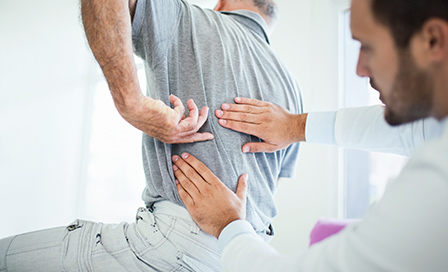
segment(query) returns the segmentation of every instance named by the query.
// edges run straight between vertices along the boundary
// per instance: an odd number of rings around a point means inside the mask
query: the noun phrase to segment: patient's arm
[[[153,137],[166,143],[180,143],[209,140],[214,137],[209,133],[196,133],[205,122],[208,114],[208,108],[204,107],[200,112],[192,100],[187,101],[187,106],[190,112],[188,117],[184,116],[185,108],[181,100],[174,96],[170,96],[170,101],[174,106],[174,110],[160,101],[146,96],[141,92],[134,60],[132,41],[131,20],[135,12],[136,0],[81,0],[81,6],[82,20],[90,47],[104,74],[107,81],[117,109],[124,119],[135,127]]]

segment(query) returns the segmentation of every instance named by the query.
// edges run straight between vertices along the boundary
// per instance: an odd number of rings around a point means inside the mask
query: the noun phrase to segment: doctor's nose
[[[360,52],[357,65],[356,72],[358,76],[363,77],[371,77],[371,75],[370,70],[368,66],[364,55]]]

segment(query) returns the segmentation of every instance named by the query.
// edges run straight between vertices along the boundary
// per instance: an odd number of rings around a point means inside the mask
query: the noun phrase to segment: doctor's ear
[[[423,47],[425,54],[432,61],[439,62],[448,59],[448,22],[441,19],[435,18],[429,20],[424,24],[420,33],[421,38],[423,43]]]

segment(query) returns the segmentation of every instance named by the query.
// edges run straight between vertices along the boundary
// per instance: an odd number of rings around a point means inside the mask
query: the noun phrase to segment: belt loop
[[[192,220],[191,223],[191,231],[190,229],[191,233],[198,235],[197,234],[199,233],[200,229],[198,225]]]

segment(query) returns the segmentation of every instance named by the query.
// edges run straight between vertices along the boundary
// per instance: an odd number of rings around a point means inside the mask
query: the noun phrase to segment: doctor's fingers
[[[265,140],[264,138],[266,130],[265,126],[261,124],[255,124],[243,122],[235,121],[231,120],[219,119],[219,124],[224,127],[227,128],[240,132],[251,135],[253,135],[262,139]]]
[[[173,168],[174,174],[176,178],[177,179],[176,184],[178,187],[178,191],[180,194],[182,190],[180,190],[179,186],[181,186],[184,192],[185,191],[192,199],[194,203],[194,201],[195,197],[196,199],[200,193],[200,191],[196,186],[194,182],[189,179],[177,165],[173,165]]]
[[[194,199],[185,189],[177,179],[176,181],[176,185],[179,196],[181,200],[185,205],[187,208],[188,209],[190,208],[188,207],[194,206],[195,202]]]
[[[173,161],[178,168],[182,171],[183,175],[194,184],[199,191],[202,191],[206,185],[209,185],[209,180],[212,178],[216,178],[207,167],[193,156],[184,152],[181,159],[179,156],[173,156]]]
[[[258,124],[259,123],[263,120],[263,116],[260,114],[249,113],[243,112],[236,112],[228,111],[216,110],[215,113],[216,117],[220,119],[230,120],[242,122]]]
[[[221,182],[217,176],[213,174],[213,172],[203,163],[193,156],[189,154],[183,152],[182,157],[188,165],[192,167],[197,174],[201,177],[204,182],[202,183],[196,183],[197,187],[201,190],[202,189],[206,189],[205,185],[206,186],[208,185],[221,183]],[[189,177],[188,175],[187,173],[187,177]]]
[[[261,106],[251,105],[231,104],[225,103],[221,105],[221,110],[225,112],[238,112],[252,114],[258,114],[266,112],[268,110],[269,104],[268,104]]]

